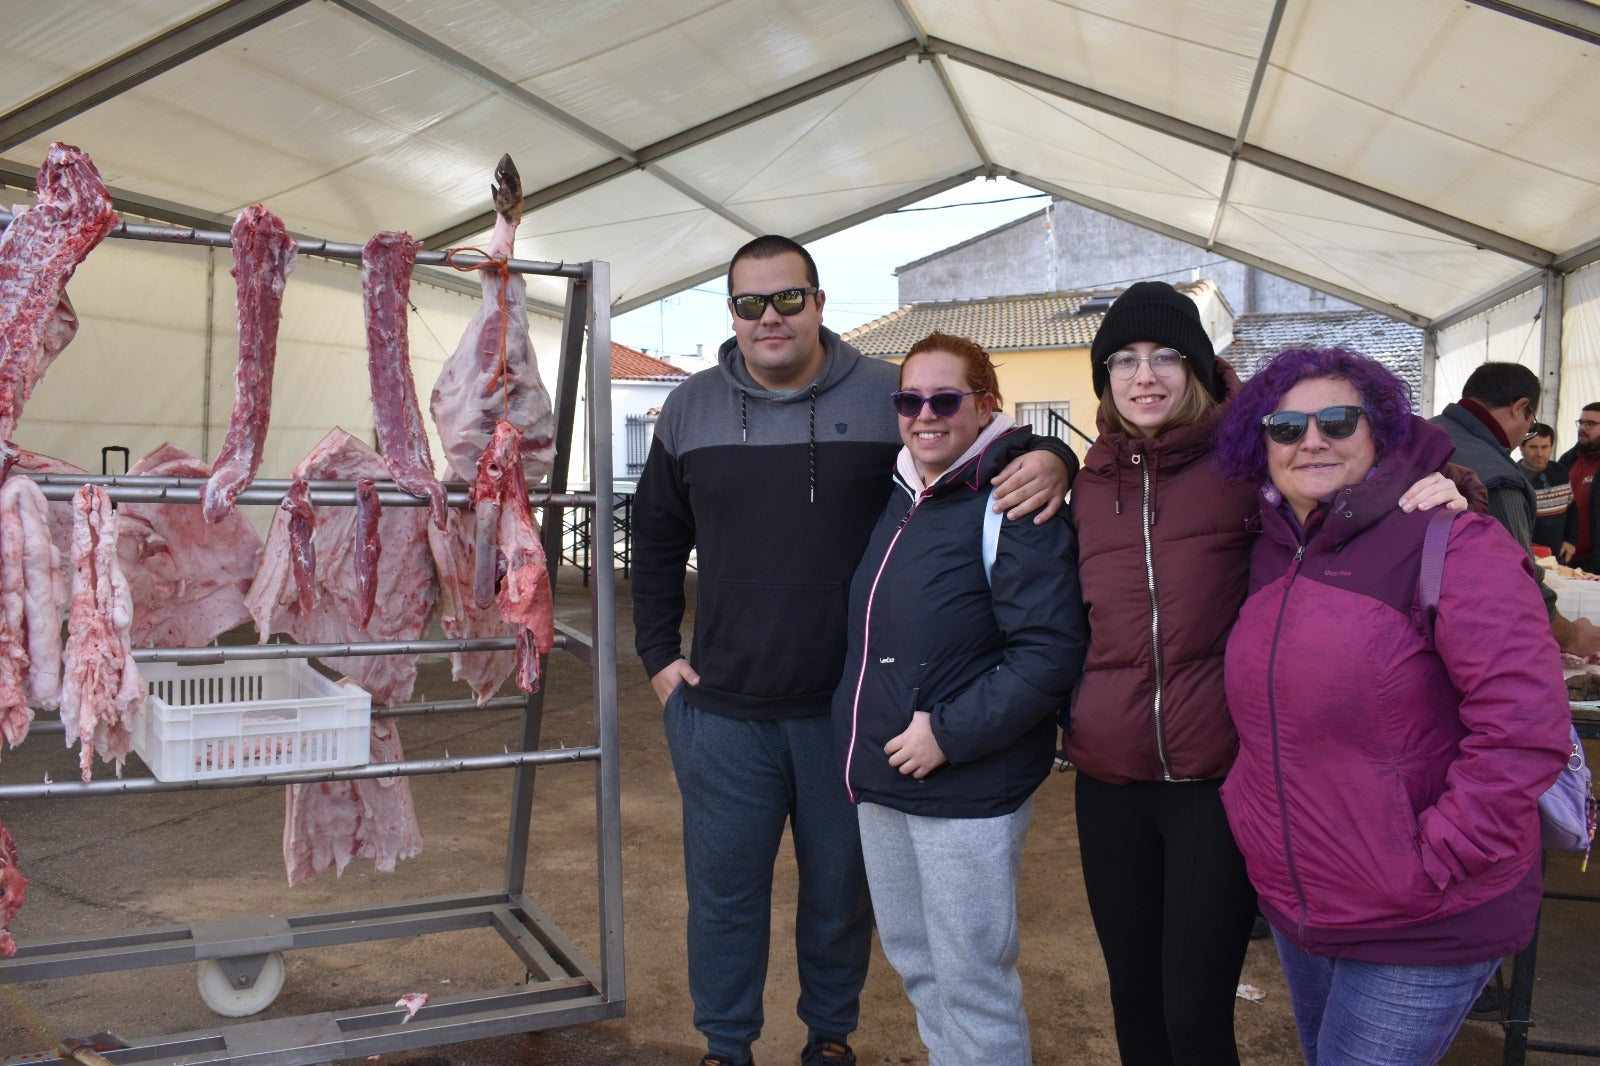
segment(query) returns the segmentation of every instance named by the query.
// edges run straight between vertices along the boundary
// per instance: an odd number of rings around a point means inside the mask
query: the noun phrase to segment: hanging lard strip
[[[503,621],[492,597],[481,607],[476,603],[474,593],[474,570],[476,513],[451,510],[446,530],[440,531],[429,525],[428,537],[433,559],[439,575],[439,624],[449,638],[464,639],[512,636],[518,628]],[[480,706],[495,693],[511,674],[516,664],[515,652],[507,650],[484,652],[456,652],[451,654],[452,679],[467,682],[472,689]]]
[[[68,598],[58,550],[51,540],[46,500],[38,487],[28,478],[13,476],[0,487],[0,734],[13,749],[25,738],[34,716],[32,708],[53,709],[59,707],[62,663],[61,622]]]
[[[398,860],[416,856],[424,846],[407,778],[396,777],[288,786],[283,844],[287,878],[292,887],[333,866],[339,876],[352,858],[371,858],[380,872],[393,872]],[[394,717],[372,719],[370,763],[403,762],[404,754]]]
[[[17,455],[13,437],[24,406],[44,372],[77,331],[77,319],[64,290],[76,268],[118,222],[111,199],[91,159],[78,148],[57,142],[51,145],[37,177],[35,206],[20,212],[0,237],[0,478]]]
[[[296,245],[281,219],[258,203],[239,213],[231,232],[239,339],[239,352],[235,376],[235,400],[227,433],[205,488],[202,507],[205,520],[216,524],[232,511],[237,493],[253,479],[260,465],[269,422],[277,341],[286,279],[294,264]]]
[[[417,242],[404,232],[379,232],[367,242],[362,255],[362,280],[367,332],[369,372],[377,435],[390,476],[402,490],[428,498],[434,524],[441,529],[447,524],[445,491],[436,476],[418,402],[409,356],[407,310],[411,274],[415,262]]]
[[[114,763],[119,777],[125,756],[132,750],[133,717],[141,711],[146,689],[131,657],[130,627],[133,609],[130,593],[117,561],[115,518],[108,495],[99,486],[85,485],[74,495],[73,579],[67,640],[63,655],[64,672],[61,699],[61,716],[66,732],[66,746],[80,741],[79,762],[83,781],[90,781],[94,755]]]
[[[546,558],[531,512],[518,447],[521,432],[510,422],[500,422],[478,465],[478,475],[471,488],[471,499],[477,512],[477,546],[474,587],[478,606],[486,606],[491,593],[503,620],[519,627],[516,649],[518,686],[529,693],[537,690],[539,656],[548,653],[554,642],[553,605]],[[498,577],[498,593],[493,592]]]
[[[448,466],[457,478],[470,483],[477,475],[477,461],[489,445],[498,421],[507,420],[517,428],[526,483],[538,484],[552,466],[555,448],[551,399],[541,379],[529,333],[526,305],[526,283],[523,274],[494,269],[493,264],[479,269],[484,302],[443,367],[431,395],[430,408]],[[491,190],[497,215],[486,254],[501,261],[513,258],[515,233],[523,207],[519,175],[508,155],[501,158]]]
[[[273,632],[287,632],[299,641],[333,643],[412,640],[422,638],[437,601],[437,581],[425,534],[428,518],[424,509],[412,506],[385,506],[378,521],[382,551],[373,610],[367,624],[362,624],[362,595],[357,583],[357,509],[346,505],[313,507],[313,593],[308,616],[297,617],[289,514],[280,509],[274,516],[258,574],[245,601],[264,643]],[[293,476],[303,481],[330,480],[348,482],[387,476],[383,460],[367,446],[337,427],[294,469]],[[356,681],[372,695],[375,706],[403,702],[411,697],[416,677],[416,655],[332,657],[322,661]]]
[[[355,572],[360,625],[367,625],[375,607],[381,550],[381,504],[374,479],[362,478],[357,481]],[[427,528],[430,540],[437,527],[430,524]]]
[[[208,521],[198,507],[167,504],[123,503],[118,509],[118,558],[133,599],[134,615],[130,636],[135,647],[200,647],[251,618],[243,600],[255,575],[263,545],[251,522],[237,510]],[[168,441],[130,467],[130,476],[205,478],[214,472],[201,459]]]
[[[14,840],[4,824],[0,822],[0,956],[9,957],[15,955],[16,945],[9,931],[10,924],[24,904],[29,881],[21,873],[19,866],[19,854]]]

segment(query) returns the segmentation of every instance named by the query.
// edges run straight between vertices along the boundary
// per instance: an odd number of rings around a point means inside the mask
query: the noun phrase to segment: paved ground
[[[285,884],[281,856],[282,795],[278,789],[5,804],[0,814],[18,839],[33,887],[13,930],[22,942],[171,925],[231,916],[304,911],[497,887],[503,864],[509,774],[481,773],[415,779],[414,790],[427,843],[423,854],[386,876],[364,862],[291,890]],[[684,906],[676,792],[653,698],[632,654],[624,585],[619,679],[621,695],[627,1014],[618,1020],[383,1056],[394,1062],[459,1066],[586,1063],[691,1064],[703,1050],[692,1027],[681,951]],[[1115,1063],[1104,974],[1079,882],[1069,779],[1057,775],[1039,793],[1020,894],[1024,936],[1022,968],[1038,1063]],[[516,983],[522,969],[491,934],[472,932],[291,953],[286,987],[266,1017],[389,1003],[403,992],[427,990],[438,996]],[[62,1037],[108,1029],[131,1037],[180,1032],[216,1023],[196,994],[192,966],[168,967],[0,987],[0,1058],[38,1052]],[[528,874],[529,894],[591,955],[599,942],[595,893],[593,772],[586,766],[540,771]],[[1535,1011],[1544,1038],[1600,1042],[1593,957],[1600,907],[1550,903]],[[1277,962],[1265,943],[1253,943],[1243,979],[1267,992],[1262,1003],[1238,1002],[1237,1022],[1245,1062],[1277,1065],[1300,1061]],[[870,976],[856,1045],[862,1063],[925,1063],[910,1011],[892,971],[878,956]],[[755,1052],[762,1063],[793,1063],[805,1034],[793,1014],[792,869],[780,868],[766,1034]],[[499,752],[514,736],[514,715],[495,712],[405,721],[406,752],[413,757]],[[593,736],[588,674],[583,665],[559,653],[552,661],[544,743],[588,744]],[[35,737],[0,761],[0,783],[71,777],[75,767],[55,737]],[[1488,1066],[1501,1061],[1498,1026],[1469,1022],[1445,1061],[1450,1066]],[[1569,890],[1600,892],[1600,869],[1579,879],[1564,858],[1551,882]],[[567,574],[558,597],[563,617],[583,617],[586,592]],[[445,667],[428,662],[419,688],[431,697],[455,694]],[[1573,1061],[1545,1054],[1529,1063]]]

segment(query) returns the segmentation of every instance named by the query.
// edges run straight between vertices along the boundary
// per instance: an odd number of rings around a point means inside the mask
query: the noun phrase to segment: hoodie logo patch
[[[836,431],[840,434],[845,434],[848,430],[848,424],[843,422],[839,422],[835,424]]]

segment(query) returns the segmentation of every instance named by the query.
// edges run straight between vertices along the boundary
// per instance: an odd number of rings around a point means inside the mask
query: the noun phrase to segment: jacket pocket
[[[782,583],[724,579],[717,582],[714,597],[703,597],[698,608],[708,612],[695,653],[696,666],[712,687],[763,697],[783,697],[833,691],[844,669],[845,591],[839,583],[819,582]]]

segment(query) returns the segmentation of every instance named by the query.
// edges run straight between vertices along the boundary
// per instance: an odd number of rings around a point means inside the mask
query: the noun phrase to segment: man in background
[[[1600,573],[1600,539],[1597,535],[1596,509],[1600,499],[1592,490],[1595,475],[1600,469],[1600,403],[1591,403],[1584,406],[1577,423],[1577,444],[1561,456],[1560,462],[1567,470],[1573,495],[1572,508],[1575,519],[1575,534],[1572,539],[1575,549],[1572,559],[1581,569]]]
[[[1575,553],[1577,514],[1570,506],[1573,500],[1573,493],[1566,468],[1552,458],[1554,446],[1554,429],[1546,424],[1536,422],[1520,449],[1522,457],[1518,465],[1535,494],[1536,515],[1531,533],[1533,545],[1546,547],[1561,563],[1569,562]]]

